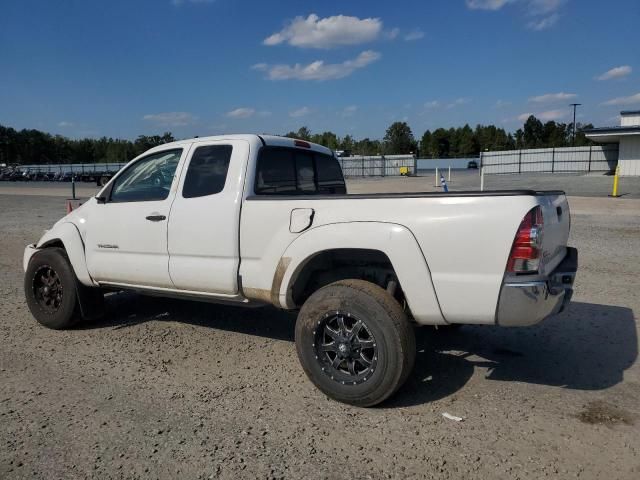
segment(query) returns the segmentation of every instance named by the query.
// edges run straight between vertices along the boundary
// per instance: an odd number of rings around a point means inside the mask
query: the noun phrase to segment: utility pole
[[[577,107],[582,105],[583,104],[575,103],[571,103],[573,104],[568,105],[573,107],[573,131],[572,146],[575,146],[576,128],[576,111]]]

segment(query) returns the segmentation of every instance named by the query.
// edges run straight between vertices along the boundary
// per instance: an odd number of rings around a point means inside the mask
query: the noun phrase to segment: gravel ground
[[[106,319],[71,331],[52,332],[36,324],[23,301],[21,259],[24,244],[32,242],[64,212],[62,197],[23,194],[0,195],[0,280],[0,478],[230,478],[533,478],[640,479],[640,378],[637,317],[640,307],[640,200],[571,197],[573,215],[571,244],[579,248],[581,263],[574,300],[568,311],[535,327],[516,329],[465,326],[454,332],[419,329],[417,363],[411,378],[395,397],[378,408],[359,409],[328,400],[307,381],[296,358],[293,337],[295,316],[269,308],[247,309],[121,294],[108,296]],[[350,183],[351,191],[375,189],[367,180]],[[459,423],[441,417],[445,412],[465,418]],[[396,186],[379,181],[378,190],[395,190]]]

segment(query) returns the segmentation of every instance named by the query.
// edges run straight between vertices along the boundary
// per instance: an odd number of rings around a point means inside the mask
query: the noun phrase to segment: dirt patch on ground
[[[604,401],[593,401],[586,405],[583,411],[578,414],[577,416],[582,422],[590,424],[614,425],[619,424],[632,425],[635,423],[633,418],[630,413]]]

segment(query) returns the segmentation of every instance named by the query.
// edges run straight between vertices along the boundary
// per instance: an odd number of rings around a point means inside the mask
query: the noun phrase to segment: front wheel
[[[366,407],[378,404],[394,394],[406,380],[414,364],[416,347],[413,328],[399,304],[388,292],[376,285],[362,280],[344,280],[333,283],[318,290],[305,302],[298,316],[295,335],[297,353],[303,368],[310,380],[324,393],[331,398],[349,404]]]
[[[24,285],[26,301],[30,311],[37,321],[48,328],[57,329],[63,329],[71,327],[78,321],[80,317],[77,299],[77,285],[75,275],[63,249],[59,248],[46,248],[35,253],[30,260],[25,274]]]

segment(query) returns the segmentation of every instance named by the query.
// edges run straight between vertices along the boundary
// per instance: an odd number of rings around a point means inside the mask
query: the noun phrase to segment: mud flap
[[[77,288],[77,298],[81,316],[83,320],[93,320],[101,318],[104,314],[104,290],[97,288],[87,287],[76,280]]]

